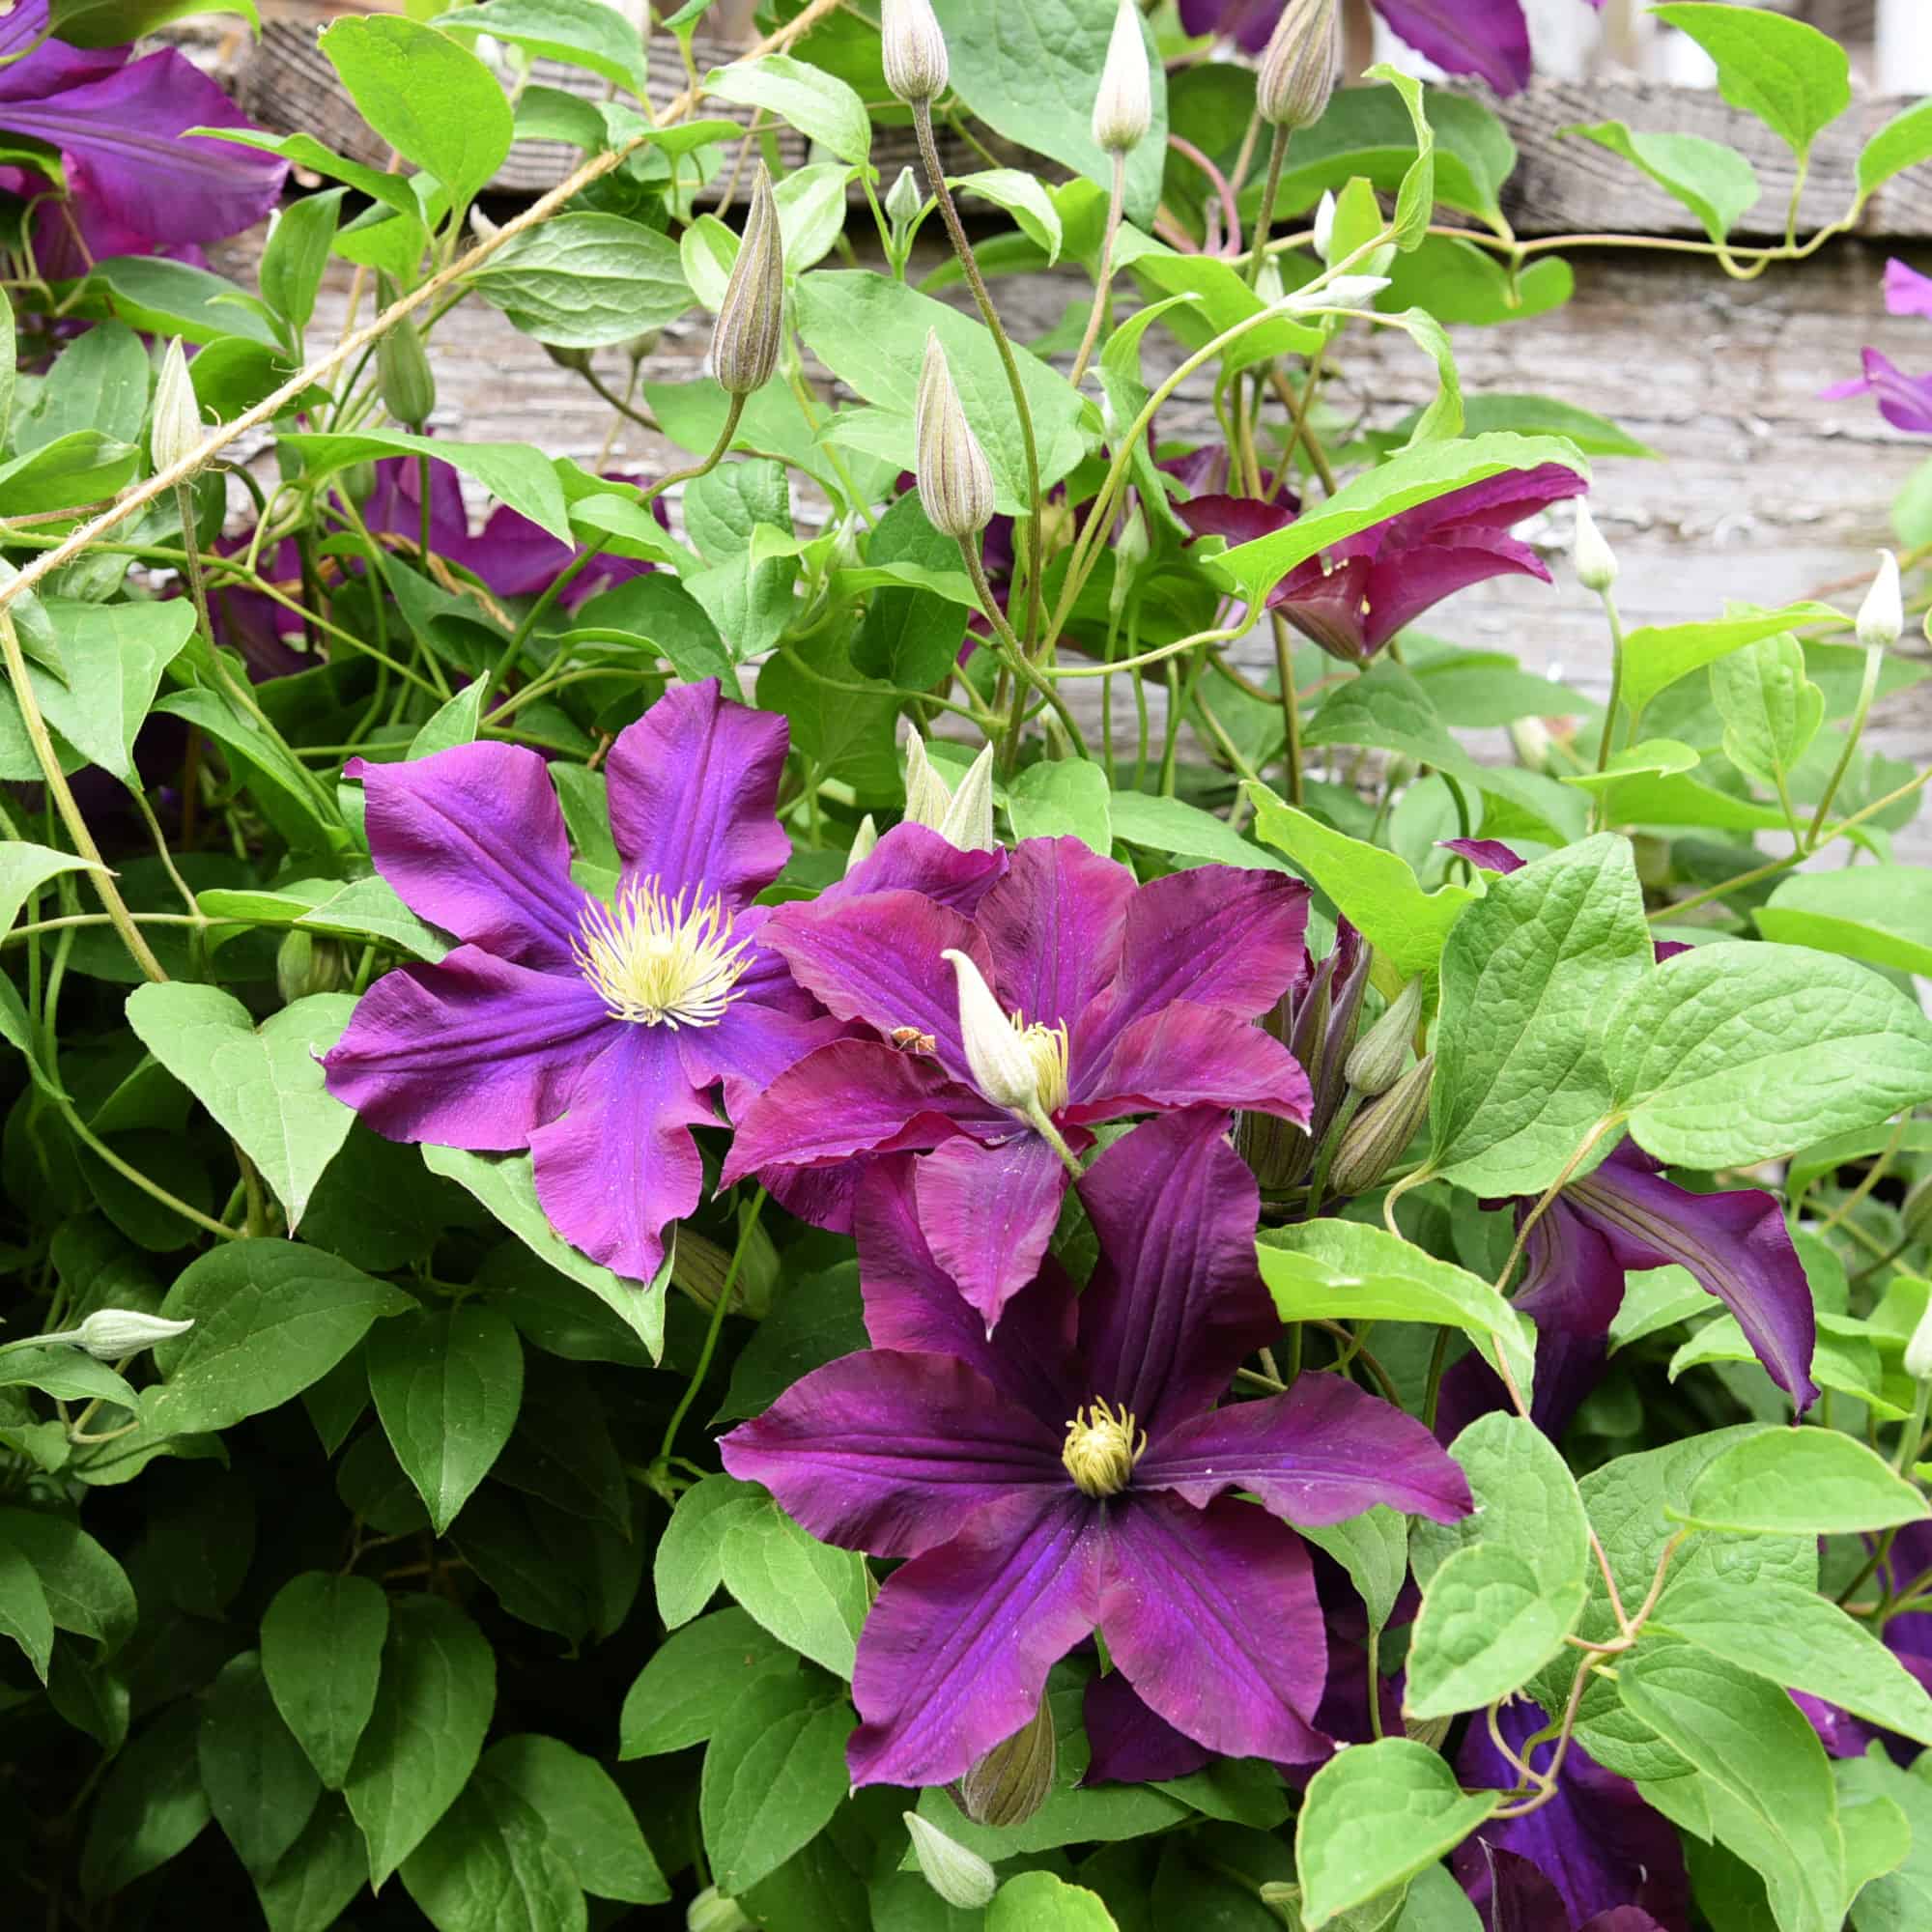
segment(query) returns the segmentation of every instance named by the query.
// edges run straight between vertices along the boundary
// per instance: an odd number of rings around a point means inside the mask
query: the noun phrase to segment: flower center
[[[625,887],[612,906],[594,900],[583,909],[572,955],[586,980],[601,994],[611,1017],[638,1024],[700,1027],[715,1025],[724,1014],[745,966],[745,941],[731,943],[732,922],[719,897],[696,900],[687,913],[685,890],[668,899],[653,877]]]
[[[1052,1028],[1041,1022],[1025,1023],[1017,1011],[1009,1016],[1022,1047],[1032,1061],[1039,1110],[1051,1117],[1066,1103],[1068,1089],[1068,1037],[1065,1023]]]
[[[1145,1431],[1138,1432],[1134,1415],[1123,1407],[1117,1410],[1106,1402],[1096,1399],[1086,1408],[1078,1409],[1067,1425],[1062,1461],[1077,1487],[1090,1497],[1102,1498],[1119,1493],[1130,1481],[1134,1465],[1148,1444]]]

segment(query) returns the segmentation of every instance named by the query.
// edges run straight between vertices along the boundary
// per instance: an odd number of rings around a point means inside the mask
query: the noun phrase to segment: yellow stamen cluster
[[[1040,1111],[1051,1117],[1066,1103],[1068,1091],[1068,1038],[1065,1024],[1050,1027],[1041,1022],[1026,1023],[1017,1011],[1010,1015],[1012,1025],[1033,1064]]]
[[[1134,1465],[1148,1445],[1146,1432],[1138,1432],[1134,1415],[1123,1407],[1117,1410],[1105,1401],[1094,1399],[1088,1407],[1077,1410],[1067,1425],[1062,1461],[1078,1488],[1090,1497],[1104,1498],[1121,1492],[1130,1481]]]
[[[724,1014],[746,963],[745,941],[732,943],[732,921],[719,897],[695,900],[687,914],[685,890],[667,898],[653,877],[625,887],[612,906],[594,900],[582,912],[573,955],[585,980],[603,996],[611,1017],[639,1024],[699,1027],[715,1025]]]

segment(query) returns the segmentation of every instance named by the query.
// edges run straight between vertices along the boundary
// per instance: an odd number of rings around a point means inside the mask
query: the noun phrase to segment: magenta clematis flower
[[[1478,74],[1503,95],[1515,93],[1527,83],[1531,72],[1530,40],[1520,0],[1370,0],[1394,33],[1447,72]],[[1282,11],[1283,0],[1180,0],[1180,19],[1189,35],[1215,34],[1231,37],[1246,51],[1257,54],[1264,48]],[[1601,11],[1603,0],[1586,0]]]
[[[925,1149],[915,1180],[920,1216],[936,1258],[989,1324],[1038,1269],[1068,1181],[1063,1147],[1078,1152],[1099,1122],[1202,1104],[1274,1114],[1305,1125],[1310,1106],[1309,1080],[1286,1049],[1250,1023],[1305,972],[1306,886],[1273,872],[1208,866],[1140,885],[1126,867],[1066,838],[1024,840],[970,916],[913,890],[882,890],[781,907],[764,937],[831,1013],[872,1032],[822,1048],[777,1080],[739,1122],[724,1179],[755,1173],[792,1208],[836,1225],[839,1205],[802,1198],[796,1180],[861,1156]],[[990,1091],[975,1054],[988,1015],[1009,1055],[1019,1054],[1034,1104],[1020,1109],[1010,1090]],[[977,1031],[961,1023],[969,999],[981,1018]]]
[[[733,1117],[798,1057],[838,1032],[796,986],[765,938],[770,912],[747,902],[780,871],[790,848],[773,810],[789,731],[783,719],[723,700],[717,680],[673,689],[618,737],[607,762],[612,832],[623,865],[619,894],[607,905],[573,882],[563,821],[542,758],[525,748],[476,743],[408,764],[348,766],[364,782],[371,849],[378,868],[415,913],[464,941],[439,965],[413,965],[384,975],[360,1001],[348,1031],[324,1060],[328,1090],[388,1139],[497,1151],[530,1149],[540,1204],[563,1236],[620,1274],[648,1280],[664,1257],[663,1229],[697,1205],[702,1170],[688,1128],[718,1123],[714,1088]]]
[[[1573,1740],[1559,1769],[1556,1798],[1531,1813],[1483,1826],[1452,1854],[1452,1869],[1489,1926],[1535,1928],[1535,1932],[1690,1932],[1690,1913],[1689,1883],[1678,1834],[1667,1821],[1644,1803],[1633,1782],[1601,1767]],[[1459,1782],[1467,1789],[1514,1789],[1520,1781],[1478,1719],[1468,1723],[1456,1766]],[[1518,1699],[1497,1712],[1498,1727],[1510,1748],[1521,1755],[1527,1741],[1547,1727],[1543,1711],[1527,1699]],[[1535,1752],[1538,1768],[1547,1770],[1554,1743],[1545,1743]]]
[[[1917,378],[1906,376],[1880,351],[1868,347],[1862,352],[1863,377],[1830,386],[1819,393],[1823,399],[1836,400],[1868,393],[1876,396],[1881,416],[1894,427],[1913,434],[1932,434],[1932,375]],[[1885,278],[1886,307],[1891,315],[1932,318],[1932,280],[1896,258],[1889,259]]]
[[[1511,527],[1561,499],[1584,494],[1586,481],[1565,466],[1550,464],[1464,487],[1370,527],[1297,565],[1268,596],[1267,607],[1281,611],[1294,627],[1331,655],[1349,664],[1365,664],[1405,627],[1454,592],[1503,574],[1526,575],[1549,582],[1550,573],[1533,549],[1509,534]]]
[[[43,36],[48,23],[48,0],[21,0],[0,23],[0,56],[19,56],[0,69],[0,129],[46,143],[60,154],[67,184],[66,222],[55,210],[43,210],[36,227],[41,272],[53,277],[84,272],[93,258],[172,251],[231,237],[264,219],[279,200],[288,163],[275,156],[209,137],[186,137],[185,129],[199,126],[240,128],[251,125],[214,84],[173,49],[130,61],[128,47],[83,51]],[[47,182],[34,170],[14,165],[0,173],[14,192],[44,193]]]
[[[1238,1363],[1280,1327],[1254,1264],[1258,1188],[1226,1141],[1221,1111],[1196,1107],[1143,1124],[1101,1154],[1078,1184],[1101,1255],[1082,1293],[1052,1264],[1013,1303],[996,1340],[965,1307],[924,1236],[912,1160],[878,1164],[863,1185],[856,1219],[867,1328],[875,1347],[813,1372],[721,1444],[730,1473],[765,1484],[803,1526],[826,1541],[906,1561],[886,1582],[861,1635],[852,1690],[863,1721],[847,1747],[855,1783],[930,1784],[951,1779],[1034,1717],[1051,1665],[1097,1628],[1115,1667],[1164,1722],[1214,1752],[1306,1763],[1330,1749],[1311,1723],[1324,1687],[1324,1640],[1308,1554],[1286,1523],[1331,1524],[1378,1502],[1450,1521],[1471,1507],[1463,1473],[1413,1419],[1331,1375],[1305,1375],[1287,1395],[1213,1407]]]

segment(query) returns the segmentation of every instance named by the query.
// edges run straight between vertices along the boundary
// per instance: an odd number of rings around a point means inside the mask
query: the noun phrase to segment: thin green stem
[[[1884,649],[1882,645],[1867,646],[1866,662],[1859,697],[1843,748],[1820,799],[1804,843],[1808,849],[1815,849],[1827,814],[1855,756],[1874,698],[1883,662]]]
[[[990,586],[975,538],[958,538],[959,551],[982,609],[992,626],[1006,665],[1012,674],[1042,697],[1053,710],[1079,754],[1084,758],[1088,750],[1079,726],[1053,685],[1027,655]],[[1014,703],[1000,759],[1003,770],[1012,770],[1024,726],[1023,707]]]
[[[1250,242],[1245,280],[1251,289],[1257,285],[1262,264],[1265,257],[1268,232],[1272,222],[1282,175],[1291,138],[1291,130],[1286,125],[1277,125],[1273,130],[1268,163],[1255,227]]]
[[[764,1187],[758,1186],[748,1208],[741,1210],[739,1236],[720,1289],[699,1356],[684,1392],[664,1433],[658,1459],[660,1465],[668,1463],[679,1429],[696,1400],[711,1365],[732,1292],[767,1197]]]
[[[1123,208],[1126,154],[1122,149],[1114,153],[1109,204],[1094,296],[1085,331],[1069,376],[1072,385],[1078,387],[1087,370],[1109,299],[1115,248]]]
[[[1293,659],[1293,632],[1285,617],[1277,611],[1271,613],[1280,701],[1285,732],[1284,753],[1286,789],[1290,802],[1298,808],[1303,802],[1302,765],[1299,708]]]

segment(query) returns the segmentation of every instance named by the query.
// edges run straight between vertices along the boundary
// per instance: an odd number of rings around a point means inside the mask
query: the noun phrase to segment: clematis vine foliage
[[[0,23],[0,1717],[9,1925],[732,1932],[1740,1932],[1932,1926],[1932,892],[1908,692],[1922,681],[1926,478],[1892,506],[1901,551],[1706,603],[1708,569],[1619,570],[1620,532],[1659,525],[1646,479],[1702,431],[1576,369],[1548,395],[1474,385],[1605,269],[1602,236],[1523,236],[1512,129],[1549,127],[1532,30],[1585,2],[786,1],[729,41],[719,10],[528,0],[331,10],[312,51],[285,9],[194,21],[179,0],[17,0]],[[1685,207],[1673,272],[1772,284],[1790,314],[1889,182],[1932,165],[1932,107],[1854,109],[1847,52],[1787,9],[1672,2],[1655,11],[1718,69],[1696,125],[1572,129]],[[1910,345],[1932,288],[1900,251],[1828,381],[1848,430],[1908,448],[1932,412]],[[1749,198],[1721,116],[1789,146],[1800,193]],[[1834,452],[1771,446],[1795,500]],[[1369,16],[1419,60],[1356,71]]]

